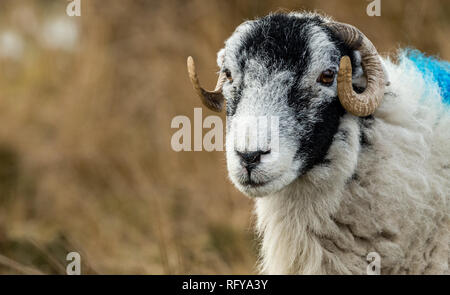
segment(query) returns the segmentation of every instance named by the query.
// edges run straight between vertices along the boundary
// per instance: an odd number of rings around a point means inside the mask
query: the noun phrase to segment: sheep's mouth
[[[258,188],[262,187],[266,185],[272,181],[272,179],[257,169],[254,170],[250,172],[244,168],[242,168],[240,172],[241,172],[239,176],[237,178],[239,184],[244,187],[249,189],[254,188]]]
[[[236,188],[246,195],[252,197],[262,197],[273,194],[278,192],[291,183],[298,175],[298,168],[292,169],[288,167],[301,165],[298,163],[293,161],[293,157],[289,155],[294,153],[288,150],[282,154],[282,157],[268,161],[263,161],[255,167],[249,167],[249,165],[243,165],[242,160],[237,157],[236,153],[228,151],[227,160],[229,178]]]
[[[251,188],[261,187],[266,185],[270,181],[258,182],[254,181],[250,178],[248,178],[248,179],[242,182],[241,181],[241,185]]]

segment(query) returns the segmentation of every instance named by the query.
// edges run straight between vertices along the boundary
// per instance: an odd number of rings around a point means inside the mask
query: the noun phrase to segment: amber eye
[[[317,81],[326,86],[329,86],[333,84],[335,73],[333,70],[329,69],[323,71],[319,77]]]
[[[226,70],[224,71],[227,78],[231,83],[233,81],[231,73],[228,69],[224,69]]]

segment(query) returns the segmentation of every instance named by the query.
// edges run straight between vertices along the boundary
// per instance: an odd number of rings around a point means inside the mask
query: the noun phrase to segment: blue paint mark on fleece
[[[430,78],[435,81],[439,85],[443,99],[443,103],[450,104],[450,62],[439,60],[436,58],[427,56],[417,50],[407,49],[404,53],[406,57],[412,61],[419,70],[426,78]]]

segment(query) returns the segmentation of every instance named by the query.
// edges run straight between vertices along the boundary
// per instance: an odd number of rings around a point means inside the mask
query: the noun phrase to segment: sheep
[[[241,24],[225,43],[225,47],[219,51],[217,61],[220,68],[218,84],[214,91],[206,91],[200,86],[192,58],[188,58],[188,70],[193,85],[205,105],[213,111],[221,111],[226,98],[227,128],[226,153],[229,178],[236,187],[255,201],[256,229],[261,238],[259,272],[267,274],[367,274],[368,254],[374,252],[380,256],[380,274],[449,274],[450,213],[450,113],[448,105],[448,62],[437,63],[441,72],[422,70],[406,50],[401,52],[397,63],[380,56],[368,38],[356,28],[316,13],[298,12],[273,14]],[[236,145],[232,138],[237,134],[244,134],[236,122],[244,121],[247,116],[279,117],[278,153],[272,153],[269,145],[250,150],[246,145]]]

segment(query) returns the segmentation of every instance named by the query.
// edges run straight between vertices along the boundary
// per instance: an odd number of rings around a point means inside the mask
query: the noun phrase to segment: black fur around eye
[[[228,80],[232,82],[233,78],[232,80],[232,76],[230,70],[226,69],[224,71],[226,76]]]
[[[333,84],[335,75],[335,71],[330,69],[324,70],[318,78],[317,82],[321,83],[321,84],[326,86],[330,86]]]

